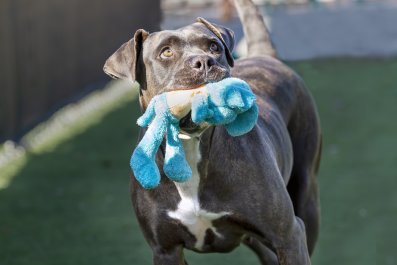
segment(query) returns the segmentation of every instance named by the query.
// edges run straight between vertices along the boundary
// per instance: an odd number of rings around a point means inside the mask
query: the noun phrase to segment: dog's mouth
[[[190,135],[199,133],[202,129],[202,125],[201,127],[200,124],[194,123],[191,116],[191,111],[189,111],[184,117],[180,119],[179,124],[180,129],[183,134],[188,134]],[[183,87],[175,88],[171,91],[184,91],[193,90],[204,86],[208,83],[206,81],[205,83],[201,83],[198,85],[191,86],[187,87]]]
[[[181,131],[187,134],[195,134],[201,132],[203,129],[200,125],[193,122],[191,116],[191,112],[188,113],[188,114],[179,121],[179,124]]]

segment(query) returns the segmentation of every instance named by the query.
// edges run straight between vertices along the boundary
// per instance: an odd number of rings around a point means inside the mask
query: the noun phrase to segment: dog
[[[243,26],[248,48],[248,57],[237,60],[233,60],[234,35],[231,30],[199,18],[195,23],[179,29],[149,33],[141,29],[136,32],[133,38],[121,46],[105,63],[104,71],[113,78],[137,81],[140,85],[140,104],[143,112],[154,95],[173,90],[195,88],[206,83],[218,81],[231,76],[246,80],[256,95],[260,113],[257,123],[251,132],[239,137],[230,137],[223,127],[204,124],[194,124],[189,114],[180,121],[186,157],[192,169],[192,178],[184,183],[174,183],[162,174],[161,184],[156,189],[145,190],[131,176],[131,196],[135,212],[144,235],[153,252],[153,265],[187,265],[183,252],[184,248],[203,253],[214,252],[229,252],[244,243],[257,254],[262,264],[299,265],[311,264],[310,257],[318,237],[320,212],[317,179],[321,150],[321,130],[315,104],[302,79],[278,59],[262,17],[251,0],[235,0],[235,5]],[[162,169],[165,150],[163,144],[156,156],[156,162]],[[140,139],[146,130],[141,129]]]

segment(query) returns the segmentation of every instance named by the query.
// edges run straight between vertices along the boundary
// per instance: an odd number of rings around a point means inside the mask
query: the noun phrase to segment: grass
[[[42,265],[87,264],[151,264],[151,254],[136,223],[129,199],[129,172],[128,161],[137,136],[135,121],[139,113],[138,102],[134,100],[120,105],[104,117],[83,130],[75,128],[80,133],[45,151],[28,153],[19,169],[15,171],[15,165],[10,165],[15,175],[8,187],[0,190],[0,265],[38,264]],[[397,60],[359,60],[348,59],[299,62],[290,64],[305,80],[317,101],[324,133],[323,159],[320,171],[320,181],[322,208],[322,226],[321,233],[312,264],[326,265],[343,264],[356,265],[383,264],[388,265],[397,264],[396,246],[397,198],[396,186],[397,158],[397,125],[395,116],[397,112]],[[257,264],[256,256],[243,247],[230,254],[219,254],[203,255],[188,252],[189,264]]]
[[[397,81],[396,76],[397,60],[381,60],[377,61],[361,60],[334,60],[293,64],[294,68],[305,78],[317,101],[324,131],[324,146],[320,178],[322,209],[322,228],[320,240],[314,260],[314,264],[397,264],[397,256],[395,251],[397,230],[395,224],[397,220],[397,195],[395,191],[397,166],[397,124],[394,116],[397,111]]]

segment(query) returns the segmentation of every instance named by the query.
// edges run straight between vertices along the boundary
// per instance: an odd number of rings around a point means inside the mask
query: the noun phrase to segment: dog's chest
[[[223,237],[216,230],[212,223],[213,221],[222,217],[228,214],[227,212],[223,212],[215,213],[207,211],[200,206],[199,191],[200,177],[198,169],[198,163],[200,162],[201,158],[199,147],[199,139],[191,138],[192,139],[182,141],[185,151],[187,160],[192,170],[192,178],[188,181],[184,183],[175,183],[177,189],[181,199],[175,211],[169,211],[168,215],[172,218],[180,221],[196,238],[195,248],[201,250],[204,244],[206,234],[209,229],[218,237]]]

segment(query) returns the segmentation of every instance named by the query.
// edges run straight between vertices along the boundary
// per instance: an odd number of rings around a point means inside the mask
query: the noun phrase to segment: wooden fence
[[[0,0],[0,142],[9,139],[17,139],[20,135],[43,119],[47,115],[75,97],[84,93],[90,85],[94,84],[106,78],[102,70],[105,59],[125,41],[132,37],[136,29],[143,28],[152,31],[159,29],[161,19],[160,0],[19,0]]]

